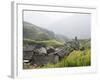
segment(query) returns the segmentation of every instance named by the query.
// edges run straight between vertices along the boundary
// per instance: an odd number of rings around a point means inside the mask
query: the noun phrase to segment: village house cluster
[[[76,36],[75,39],[71,41],[65,42],[67,43],[63,46],[65,47],[61,47],[55,48],[52,46],[47,46],[40,44],[31,45],[27,45],[24,47],[23,48],[23,63],[30,63],[31,65],[35,65],[33,64],[38,65],[44,65],[49,63],[53,63],[54,64],[61,60],[65,55],[70,55],[68,54],[74,50],[78,50],[80,46],[80,44]]]

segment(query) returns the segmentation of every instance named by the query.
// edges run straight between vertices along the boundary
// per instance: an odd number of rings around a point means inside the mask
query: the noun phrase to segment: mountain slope
[[[33,24],[27,22],[23,22],[23,38],[29,39],[40,40],[47,40],[55,38],[55,37],[54,33],[45,29],[39,27]]]
[[[23,24],[23,38],[26,39],[37,40],[39,41],[43,40],[41,41],[46,40],[50,40],[55,39],[56,41],[65,42],[67,42],[65,41],[69,39],[68,38],[64,36],[59,34],[55,34],[55,33],[46,29],[42,28],[30,23],[24,21]]]

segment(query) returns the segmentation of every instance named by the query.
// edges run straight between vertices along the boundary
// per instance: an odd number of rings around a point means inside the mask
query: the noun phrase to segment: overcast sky
[[[40,27],[45,28],[54,32],[57,34],[61,34],[66,36],[70,38],[75,38],[73,37],[78,36],[78,38],[84,38],[82,39],[86,38],[90,38],[91,36],[91,15],[89,14],[80,14],[76,13],[78,14],[74,13],[66,13],[50,12],[45,12],[29,11],[24,11],[24,21],[26,21],[36,25]]]

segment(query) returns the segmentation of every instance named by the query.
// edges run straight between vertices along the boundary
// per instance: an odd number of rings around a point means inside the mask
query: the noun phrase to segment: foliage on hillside
[[[81,45],[80,46],[80,47],[84,47],[86,49],[90,49],[91,47],[91,40],[89,39],[82,39],[84,40],[80,40]]]
[[[50,64],[50,63],[43,67],[47,68],[58,67],[73,67],[86,66],[90,66],[91,64],[91,47],[90,42],[92,41],[88,40],[80,40],[80,44],[81,42],[80,48],[83,47],[84,47],[84,50],[75,50],[69,54],[69,55],[64,57],[62,60],[55,64]]]
[[[24,39],[23,41],[24,45],[27,44],[31,44],[32,45],[37,44],[41,44],[47,46],[52,46],[56,47],[63,46],[65,44],[63,42],[59,42],[55,40],[49,40],[39,41],[27,39]]]
[[[63,42],[69,39],[66,37],[67,36],[55,34],[54,32],[49,30],[36,25],[32,24],[28,22],[24,21],[23,24],[23,38],[34,40],[39,40],[37,41],[46,40],[50,40],[54,39],[58,41],[63,41]]]

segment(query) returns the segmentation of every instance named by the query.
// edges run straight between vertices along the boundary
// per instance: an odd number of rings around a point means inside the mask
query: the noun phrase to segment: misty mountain
[[[48,39],[46,40],[51,39],[55,38],[55,37],[54,33],[45,29],[39,27],[33,24],[27,22],[23,22],[23,37],[27,39],[41,40],[42,40],[46,39],[44,40]]]
[[[69,38],[74,38],[76,36],[81,39],[87,39],[91,37],[91,31],[90,33],[91,29],[90,30],[91,26],[91,16],[88,14],[76,14],[73,16],[71,16],[67,18],[66,17],[53,23],[50,25],[49,26],[49,30],[53,31],[57,34],[60,34],[68,37]]]
[[[63,35],[59,34],[55,34],[55,39],[59,41],[65,42],[70,40],[70,39]]]
[[[47,40],[54,39],[60,41],[64,41],[68,39],[62,35],[57,35],[53,32],[43,28],[37,26],[28,22],[25,22],[24,20],[23,25],[23,38],[26,39],[40,40]]]

